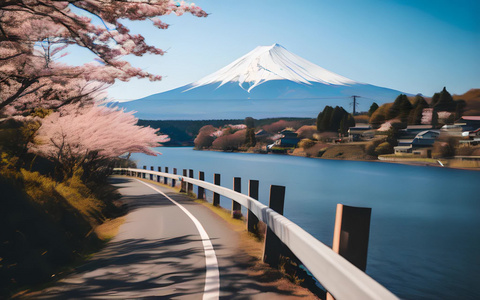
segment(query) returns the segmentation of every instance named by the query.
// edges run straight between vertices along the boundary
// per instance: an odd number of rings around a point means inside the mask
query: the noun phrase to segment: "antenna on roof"
[[[356,101],[356,98],[361,98],[361,96],[356,95],[352,95],[354,96],[350,96],[353,98],[353,115],[357,114],[356,113],[356,108],[358,104]],[[352,105],[352,103],[349,104]]]

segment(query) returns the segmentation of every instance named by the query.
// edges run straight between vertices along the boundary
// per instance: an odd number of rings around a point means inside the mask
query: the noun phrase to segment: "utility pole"
[[[353,99],[353,115],[357,114],[356,113],[356,107],[357,105],[356,100],[357,96],[359,98],[362,96],[354,95],[350,97],[354,98]]]

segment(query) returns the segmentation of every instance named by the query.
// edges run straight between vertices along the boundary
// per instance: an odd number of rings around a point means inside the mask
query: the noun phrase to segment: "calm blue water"
[[[268,204],[269,187],[273,184],[286,186],[285,216],[299,225],[322,242],[330,246],[332,242],[336,203],[372,208],[372,213],[367,273],[398,296],[407,299],[480,299],[480,172],[431,167],[423,167],[373,162],[338,161],[276,155],[272,155],[195,151],[190,148],[159,148],[163,155],[155,157],[138,154],[132,157],[141,169],[142,165],[169,167],[170,173],[175,166],[181,174],[182,169],[194,169],[196,179],[199,171],[204,171],[206,181],[213,182],[213,173],[221,173],[221,186],[233,188],[233,177],[242,177],[242,192],[247,193],[249,179],[260,180],[260,202]],[[221,206],[231,208],[231,201],[222,198]]]

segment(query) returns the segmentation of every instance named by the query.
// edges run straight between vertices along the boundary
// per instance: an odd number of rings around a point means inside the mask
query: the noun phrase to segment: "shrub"
[[[367,155],[373,156],[377,156],[376,149],[381,143],[385,142],[385,139],[376,139],[367,143],[365,147],[365,151]]]
[[[317,129],[316,131],[316,126],[310,125],[305,125],[301,127],[296,131],[296,132],[299,138],[304,139],[302,138],[313,139],[314,134],[318,133]]]
[[[337,138],[338,137],[338,133],[334,132],[324,132],[322,133],[315,133],[313,137],[317,140],[320,141],[325,142],[329,142]]]
[[[474,150],[473,150],[471,155],[476,156],[480,156],[480,147],[475,147]]]
[[[388,142],[384,142],[380,144],[374,150],[377,155],[390,154],[392,154],[394,151],[394,149],[392,145]]]
[[[435,142],[433,146],[432,154],[434,158],[451,157],[455,156],[456,150],[456,148],[458,144],[458,138],[452,137],[446,137],[448,138],[443,138]]]
[[[316,144],[315,141],[314,141],[310,139],[302,139],[298,144],[298,146],[304,149],[308,149],[312,147]]]
[[[469,146],[465,146],[463,147],[459,147],[456,152],[457,155],[464,156],[468,156],[473,155],[473,153],[475,149],[475,147]]]

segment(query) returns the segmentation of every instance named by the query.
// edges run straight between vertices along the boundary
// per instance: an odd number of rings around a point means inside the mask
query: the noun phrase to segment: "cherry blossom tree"
[[[194,141],[195,148],[200,150],[202,149],[209,148],[212,144],[214,140],[213,133],[217,132],[217,129],[211,125],[207,125],[205,126],[204,126],[200,129],[198,134]]]
[[[127,81],[131,78],[147,78],[154,81],[162,77],[144,71],[129,64],[124,58],[128,55],[141,56],[145,54],[163,55],[164,51],[154,46],[148,45],[142,35],[130,33],[129,29],[123,24],[123,20],[150,20],[153,26],[162,29],[168,28],[168,24],[163,23],[158,17],[174,13],[178,15],[189,13],[202,18],[207,15],[201,8],[183,1],[157,0],[70,0],[66,1],[54,0],[1,0],[0,5],[0,91],[0,111],[3,115],[28,114],[35,107],[44,107],[57,109],[62,106],[81,101],[86,101],[96,97],[90,95],[102,89],[102,83],[111,84],[118,80]],[[69,66],[56,61],[71,44],[87,49],[97,57],[97,61],[80,66]],[[92,18],[101,21],[93,23]]]
[[[149,127],[141,127],[136,125],[138,120],[130,113],[126,113],[122,110],[98,105],[81,106],[77,104],[65,105],[58,111],[52,113],[42,120],[42,124],[38,131],[34,142],[29,147],[30,151],[54,161],[61,172],[64,179],[70,177],[77,168],[83,167],[85,172],[93,173],[104,164],[105,160],[115,158],[123,154],[135,152],[155,155],[159,153],[152,149],[169,140],[168,136],[156,134],[157,130]],[[98,164],[99,160],[103,164]]]
[[[223,135],[219,137],[213,141],[212,146],[212,148],[220,150],[236,150],[243,145],[243,144],[245,140],[246,129],[241,129],[243,130],[236,131],[235,133]]]
[[[278,121],[268,125],[264,125],[263,128],[266,131],[272,133],[277,133],[284,129],[288,127],[296,128],[297,129],[301,126],[299,122],[297,121],[290,121],[280,120]]]
[[[424,108],[422,114],[421,124],[427,125],[432,123],[432,119],[433,113],[434,113],[433,108]]]

